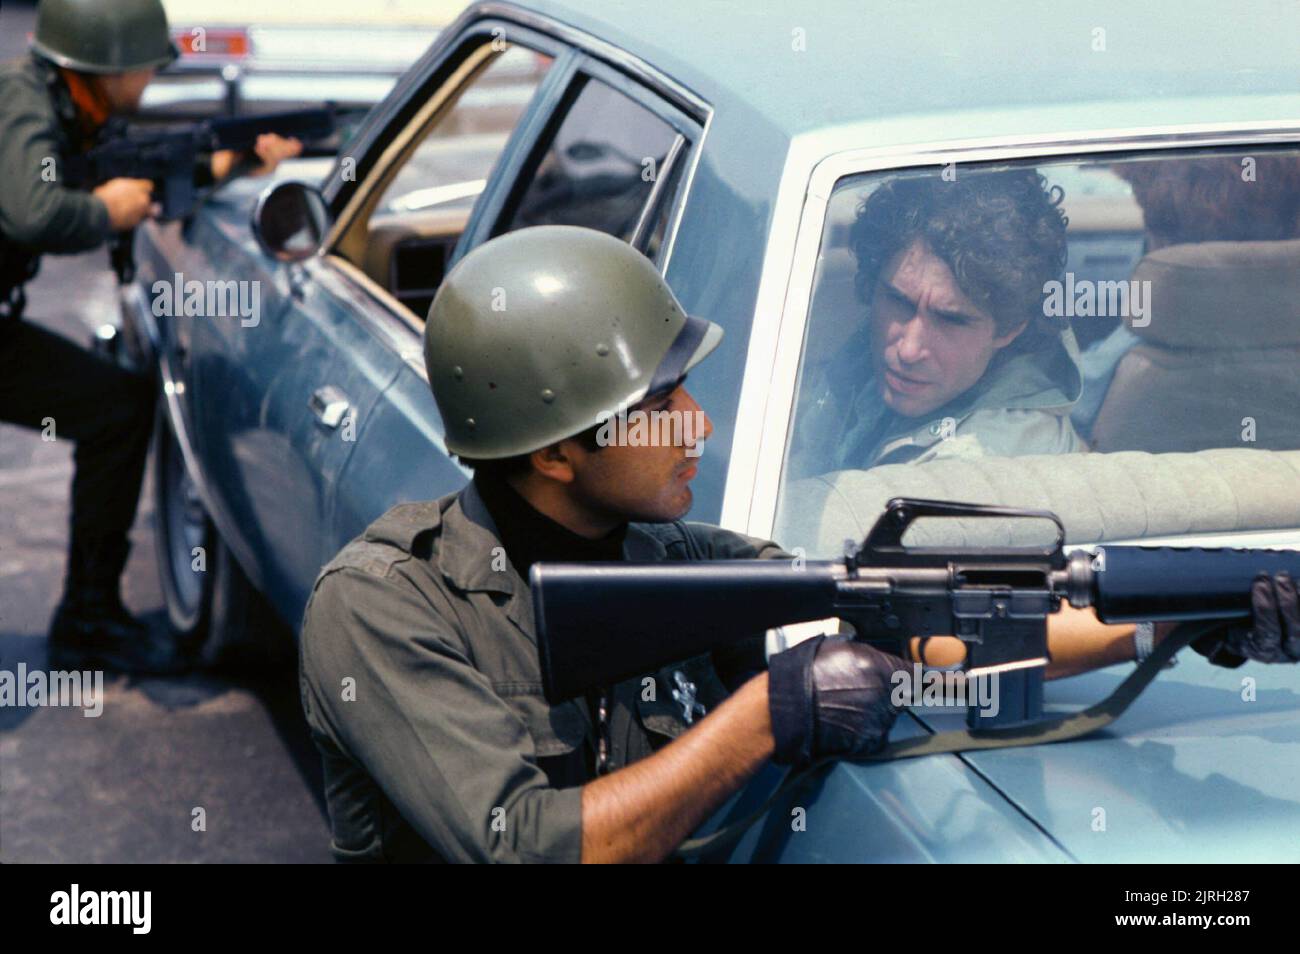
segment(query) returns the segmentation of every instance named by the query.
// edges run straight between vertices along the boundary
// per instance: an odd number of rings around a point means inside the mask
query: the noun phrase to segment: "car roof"
[[[595,35],[639,57],[710,102],[718,110],[742,106],[787,136],[846,124],[977,111],[993,121],[988,136],[1026,132],[1014,117],[1019,109],[1107,104],[1151,107],[1094,112],[1098,115],[1146,116],[1145,126],[1255,119],[1294,120],[1300,81],[1296,39],[1300,34],[1300,5],[1290,0],[1267,0],[1245,7],[1216,0],[1170,0],[1137,5],[1128,0],[1098,0],[1079,9],[996,0],[919,0],[820,0],[816,5],[754,4],[749,0],[601,0],[527,0],[523,5]],[[901,142],[914,134],[912,123],[894,124]],[[1104,30],[1104,50],[1094,50],[1097,29]],[[1253,115],[1242,115],[1241,102],[1254,103]],[[794,51],[800,29],[805,50]]]

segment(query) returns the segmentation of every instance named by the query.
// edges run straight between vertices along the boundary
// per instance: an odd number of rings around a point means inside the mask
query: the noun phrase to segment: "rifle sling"
[[[1008,729],[956,730],[894,742],[876,753],[846,758],[836,756],[820,759],[803,768],[790,770],[769,797],[752,813],[708,835],[688,839],[674,852],[674,857],[689,859],[699,858],[734,843],[781,798],[838,761],[865,763],[888,761],[936,754],[986,750],[1048,744],[1076,739],[1100,730],[1118,718],[1153,680],[1177,652],[1222,623],[1216,622],[1188,623],[1165,637],[1154,650],[1113,692],[1098,703],[1074,714]]]

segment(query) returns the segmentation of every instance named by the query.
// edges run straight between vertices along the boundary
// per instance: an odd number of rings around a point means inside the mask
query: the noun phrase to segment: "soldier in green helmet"
[[[627,244],[596,231],[547,225],[501,236],[470,252],[446,277],[432,305],[425,332],[426,366],[450,451],[475,472],[468,487],[443,499],[399,505],[381,517],[322,570],[306,610],[301,641],[301,690],[305,713],[323,760],[336,857],[364,861],[660,861],[771,756],[789,764],[881,746],[897,713],[889,698],[890,675],[903,661],[861,643],[819,638],[775,656],[765,672],[761,638],[729,658],[700,656],[555,706],[544,699],[527,576],[533,562],[591,560],[651,561],[790,557],[773,543],[682,519],[692,502],[691,482],[710,423],[683,384],[686,374],[718,345],[722,328],[686,314],[651,263]],[[667,440],[628,440],[634,427],[611,427],[611,418],[657,413],[699,422],[666,431]]]
[[[767,760],[791,765],[873,751],[884,744],[895,718],[894,675],[920,657],[916,637],[889,654],[841,637],[817,636],[764,660],[762,636],[737,649],[682,661],[556,706],[544,699],[528,576],[534,562],[791,559],[777,544],[683,519],[692,502],[691,480],[712,424],[684,386],[686,374],[719,345],[722,328],[685,313],[652,263],[624,242],[588,229],[546,225],[503,235],[469,252],[447,275],[432,304],[425,327],[425,365],[450,452],[475,472],[468,487],[440,499],[396,505],[322,569],[305,611],[300,643],[300,686],[305,715],[322,758],[335,856],[345,861],[662,861]],[[1228,650],[1220,665],[1300,659],[1300,617],[1291,580],[1257,581],[1253,624],[1212,635]],[[1107,626],[1075,618],[1050,635],[1056,677],[1135,658],[1133,626]],[[647,414],[681,427],[637,427]]]
[[[55,435],[76,441],[69,554],[63,595],[50,628],[50,661],[54,668],[101,667],[142,671],[169,671],[179,665],[168,649],[151,645],[145,628],[123,608],[118,583],[129,551],[127,536],[136,510],[156,398],[150,379],[129,373],[21,317],[26,303],[24,285],[35,276],[41,255],[87,251],[136,226],[156,211],[148,179],[116,178],[87,191],[71,188],[62,179],[70,158],[89,149],[110,115],[134,112],[151,77],[177,56],[160,0],[41,0],[30,54],[0,67],[0,198],[0,420],[34,428],[55,427]],[[297,141],[264,136],[256,150],[264,171],[302,148]],[[195,178],[202,184],[227,175],[239,157],[219,152],[205,159]]]

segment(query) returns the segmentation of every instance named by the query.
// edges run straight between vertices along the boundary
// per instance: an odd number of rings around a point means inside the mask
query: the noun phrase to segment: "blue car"
[[[770,539],[811,558],[837,557],[897,495],[1048,509],[1061,516],[1069,548],[1134,542],[1300,547],[1300,57],[1300,8],[1284,2],[1231,10],[1207,1],[1042,10],[1013,3],[759,5],[530,2],[475,4],[443,32],[327,167],[285,162],[275,178],[231,181],[186,222],[148,225],[137,238],[138,278],[124,293],[125,318],[159,372],[162,394],[154,473],[162,572],[172,626],[213,660],[259,650],[297,625],[319,567],[391,505],[454,492],[470,474],[448,455],[421,354],[423,321],[442,276],[469,250],[497,235],[535,224],[577,224],[621,237],[657,263],[686,309],[725,328],[723,344],[691,377],[691,391],[715,425],[700,465],[691,517]],[[1187,651],[1108,730],[1070,743],[842,766],[783,798],[725,855],[735,861],[1293,861],[1300,857],[1300,685],[1294,666],[1215,667]],[[1064,273],[1055,286],[1030,289],[1057,330],[1029,388],[978,417],[943,413],[886,442],[860,432],[883,408],[921,407],[934,366],[973,367],[968,350],[927,358],[925,343],[885,340],[870,316],[918,302],[879,274],[905,268],[896,255],[867,268],[881,228],[928,227],[932,247],[950,234],[916,208],[952,209],[955,195],[973,196],[984,234],[1007,244],[1004,257],[955,252],[947,259],[963,288],[986,275],[1033,276],[1032,258]],[[1133,668],[1128,663],[1046,683],[1047,713],[1075,711],[1105,697]],[[895,739],[939,731],[961,721],[962,710],[917,706],[899,720]],[[1015,187],[1052,207],[1032,230],[1020,229],[1002,190]],[[745,815],[775,783],[765,771],[710,824]],[[932,534],[936,544],[981,542],[963,525]],[[963,311],[937,307],[948,338],[961,340]],[[987,368],[1010,355],[995,336]],[[873,374],[890,382],[884,391],[861,386]]]

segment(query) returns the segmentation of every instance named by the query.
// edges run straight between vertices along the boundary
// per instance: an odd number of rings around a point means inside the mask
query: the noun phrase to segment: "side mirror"
[[[320,247],[329,225],[328,207],[321,193],[314,187],[298,181],[282,181],[269,186],[260,196],[253,211],[251,223],[252,231],[260,246],[267,255],[281,262],[300,262],[314,255]]]

